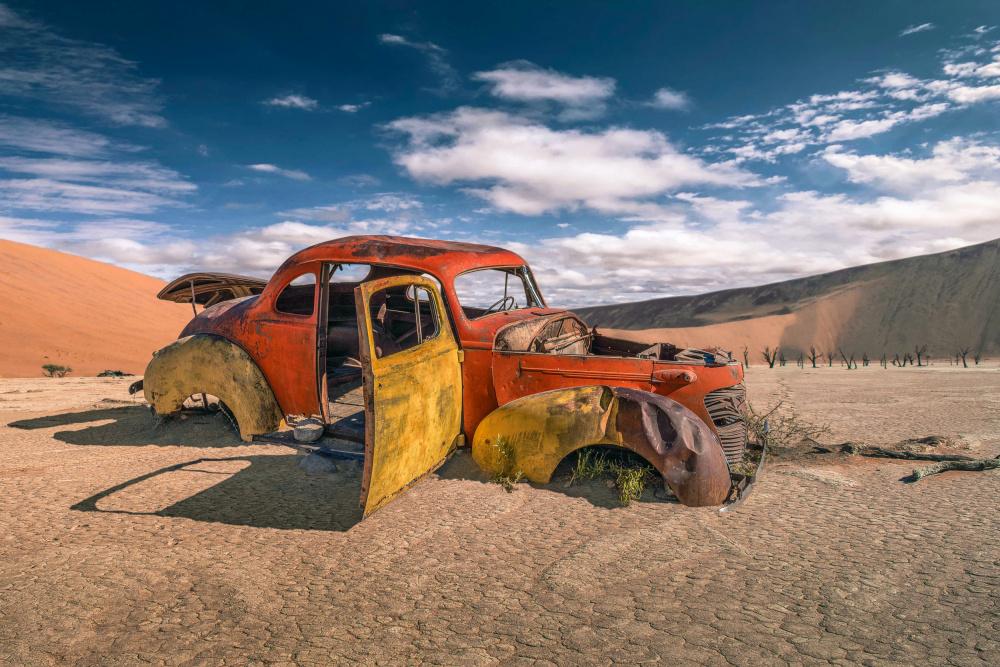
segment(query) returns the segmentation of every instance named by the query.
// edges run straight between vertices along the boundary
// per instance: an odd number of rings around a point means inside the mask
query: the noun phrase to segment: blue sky
[[[169,279],[192,269],[221,270],[267,276],[288,254],[313,243],[350,234],[382,233],[483,242],[513,248],[531,261],[549,304],[571,306],[633,300],[758,284],[966,245],[1000,237],[1000,5],[994,2],[802,2],[438,3],[61,2],[0,3],[0,237],[62,250]]]

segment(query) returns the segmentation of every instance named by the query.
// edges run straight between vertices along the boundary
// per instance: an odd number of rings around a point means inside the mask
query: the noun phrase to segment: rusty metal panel
[[[670,399],[645,391],[600,385],[554,390],[517,399],[499,408],[482,420],[475,434],[472,446],[473,458],[486,469],[510,473],[521,471],[530,482],[547,483],[559,462],[573,451],[589,445],[610,445],[632,450],[656,467],[679,500],[685,505],[696,506],[722,505],[731,489],[730,473],[723,450],[705,423],[685,407]],[[497,437],[504,439],[505,447],[498,446]]]
[[[279,428],[283,418],[283,414],[262,372],[247,353],[229,340],[214,335],[197,335],[179,339],[157,353],[147,367],[143,381],[144,396],[157,414],[168,415],[179,411],[185,399],[197,393],[206,393],[218,397],[236,417],[242,438],[248,441],[252,435],[271,432]]]
[[[446,460],[460,440],[462,407],[462,378],[457,345],[444,315],[444,305],[433,281],[415,276],[398,276],[365,283],[355,289],[357,308],[364,318],[364,324],[360,329],[366,420],[366,452],[361,503],[366,517],[394,498]],[[426,288],[434,301],[434,309],[438,322],[438,334],[415,347],[380,358],[374,352],[376,348],[372,329],[371,296],[380,290],[410,285]]]

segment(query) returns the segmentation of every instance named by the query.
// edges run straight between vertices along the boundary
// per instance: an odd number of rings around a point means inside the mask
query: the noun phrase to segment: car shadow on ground
[[[614,509],[622,506],[617,488],[605,478],[594,479],[570,483],[573,477],[574,456],[569,455],[556,468],[549,483],[545,484],[537,484],[522,480],[511,488],[515,494],[522,485],[538,490],[584,500],[594,506],[606,509]],[[437,476],[443,479],[454,479],[474,481],[495,486],[498,490],[503,488],[501,484],[491,481],[491,473],[477,466],[468,449],[460,449],[437,470]],[[657,489],[651,486],[644,490],[637,503],[668,503],[679,504],[676,500],[657,497]]]
[[[151,445],[158,446],[184,446],[213,448],[245,445],[222,414],[184,414],[171,420],[157,420],[145,406],[128,406],[52,415],[10,422],[9,427],[28,430],[84,425],[96,422],[113,421],[104,424],[55,432],[52,437],[68,444],[84,446],[113,446],[138,447]]]
[[[262,528],[338,531],[346,531],[361,521],[362,513],[359,504],[361,489],[361,470],[342,466],[340,472],[309,476],[297,466],[303,457],[291,455],[258,455],[196,459],[150,472],[109,488],[79,502],[70,508],[75,511],[157,516]]]

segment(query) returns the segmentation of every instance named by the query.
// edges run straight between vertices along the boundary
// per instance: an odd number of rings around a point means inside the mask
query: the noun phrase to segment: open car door
[[[365,518],[441,465],[454,451],[460,441],[462,413],[462,376],[458,345],[451,331],[440,294],[433,280],[416,276],[395,276],[365,283],[354,289],[358,315],[366,426],[366,451],[361,503]]]

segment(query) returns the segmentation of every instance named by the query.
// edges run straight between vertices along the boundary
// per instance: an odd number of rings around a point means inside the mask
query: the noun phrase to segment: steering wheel
[[[510,309],[516,305],[516,299],[512,296],[505,296],[493,304],[485,311],[484,316],[496,311],[502,311]],[[509,300],[510,302],[510,306],[504,307]]]

